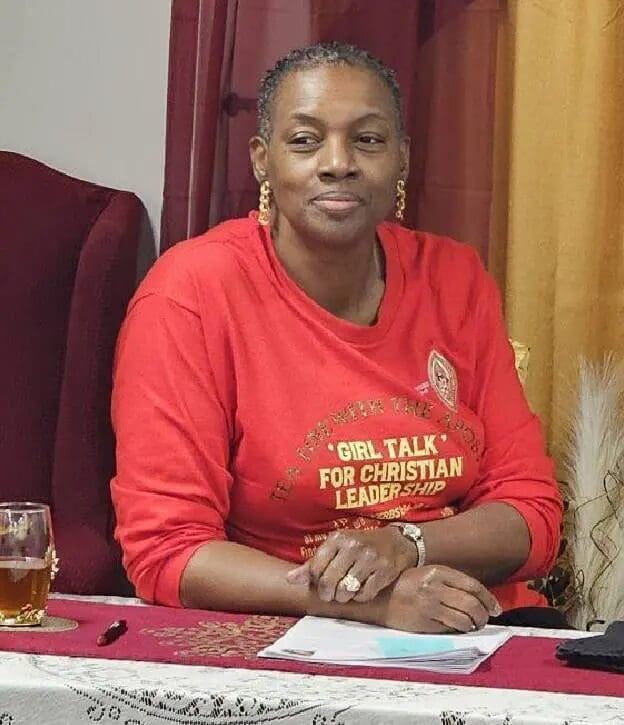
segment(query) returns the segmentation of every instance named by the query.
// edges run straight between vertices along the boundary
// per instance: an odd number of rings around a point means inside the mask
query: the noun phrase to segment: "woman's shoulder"
[[[458,241],[449,237],[428,232],[410,229],[394,223],[388,223],[384,225],[386,232],[395,238],[406,277],[415,281],[420,285],[425,284],[435,290],[447,290],[455,295],[462,292],[469,294],[474,293],[476,287],[481,287],[486,284],[489,276],[476,249],[468,243]]]
[[[151,267],[135,293],[134,300],[151,295],[158,295],[188,306],[199,289],[205,295],[227,288],[241,275],[241,271],[253,265],[251,258],[257,256],[255,247],[260,245],[256,222],[250,218],[228,220],[221,223],[200,235],[177,243],[162,254]]]

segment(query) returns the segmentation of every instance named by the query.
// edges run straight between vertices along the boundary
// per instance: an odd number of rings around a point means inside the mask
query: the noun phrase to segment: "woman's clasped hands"
[[[460,571],[441,565],[433,564],[417,568],[418,554],[415,546],[393,525],[371,531],[342,530],[331,534],[310,560],[288,572],[288,581],[294,584],[308,584],[323,602],[347,603],[351,601],[367,604],[372,611],[375,623],[388,627],[415,632],[468,632],[483,628],[491,616],[498,616],[502,611],[495,597],[476,579]]]

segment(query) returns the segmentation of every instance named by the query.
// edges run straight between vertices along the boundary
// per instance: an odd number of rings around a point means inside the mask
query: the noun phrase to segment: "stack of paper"
[[[359,665],[382,667],[402,667],[444,673],[471,673],[511,636],[508,630],[498,627],[489,627],[477,632],[457,635],[449,634],[432,635],[426,634],[412,634],[390,629],[343,620],[306,617],[297,622],[283,637],[257,654],[261,657],[336,664],[344,666]]]

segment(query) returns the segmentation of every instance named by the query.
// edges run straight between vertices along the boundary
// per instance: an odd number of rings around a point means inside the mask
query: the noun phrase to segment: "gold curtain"
[[[579,355],[596,358],[608,351],[624,354],[624,2],[617,0],[508,0],[499,46],[497,86],[497,120],[495,162],[495,191],[491,225],[490,266],[504,290],[505,311],[511,337],[529,344],[532,353],[526,391],[534,409],[542,416],[555,455],[561,447]]]

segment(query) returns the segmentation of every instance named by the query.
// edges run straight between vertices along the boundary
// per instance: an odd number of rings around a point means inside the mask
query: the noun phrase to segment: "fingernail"
[[[493,611],[493,616],[497,617],[501,615],[503,611],[501,605],[497,601]]]

